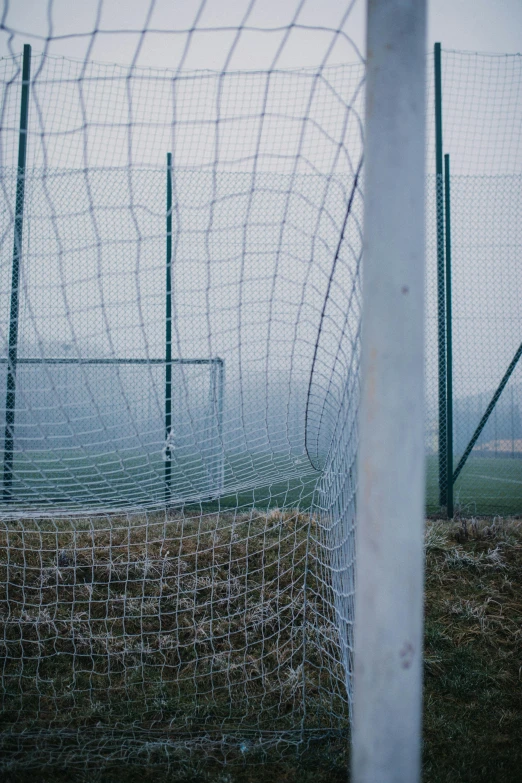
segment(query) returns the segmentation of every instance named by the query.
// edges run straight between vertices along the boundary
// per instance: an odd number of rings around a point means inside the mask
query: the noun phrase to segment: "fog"
[[[69,4],[55,0],[49,5],[28,2],[6,5],[0,42],[5,58],[0,61],[2,131],[0,135],[0,292],[1,388],[5,388],[17,159],[22,43],[33,43],[18,345],[20,360],[67,359],[76,363],[21,363],[18,368],[15,450],[21,460],[20,483],[41,488],[58,471],[53,492],[74,496],[89,470],[101,473],[96,492],[116,497],[127,480],[134,501],[145,502],[162,497],[165,438],[166,277],[166,155],[172,153],[172,355],[175,360],[223,360],[223,401],[218,405],[210,365],[185,364],[173,367],[172,411],[178,497],[221,491],[222,476],[229,491],[325,468],[341,427],[352,427],[358,396],[362,201],[364,5],[315,4],[226,2],[217,3],[125,3],[83,3],[74,15]],[[444,149],[451,157],[454,348],[455,451],[462,453],[520,343],[522,131],[522,58],[443,52]],[[426,277],[426,451],[437,452],[437,308],[432,69],[429,65],[427,98]],[[518,6],[506,2],[495,4],[495,21],[487,30],[488,3],[479,27],[468,3],[431,3],[429,38],[457,47],[511,49]],[[522,368],[518,366],[478,444],[476,452],[494,442],[520,439]],[[114,365],[91,363],[100,359],[140,362]],[[355,437],[347,461],[354,459]]]
[[[121,73],[93,66],[93,89],[68,77],[78,65],[45,60],[33,92],[25,205],[20,300],[19,371],[17,394],[17,448],[47,476],[51,451],[61,473],[76,475],[112,453],[124,475],[136,475],[136,459],[142,459],[140,484],[149,482],[157,497],[163,496],[161,455],[165,445],[166,269],[167,176],[166,155],[172,140],[172,357],[185,363],[173,369],[172,412],[177,476],[182,475],[180,493],[210,492],[208,472],[216,480],[216,448],[222,456],[228,492],[323,467],[339,414],[339,403],[344,388],[357,379],[362,199],[357,183],[362,151],[362,66],[326,68],[318,81],[315,72],[231,75],[230,86],[213,73],[181,80],[173,96],[171,77],[152,78],[149,72],[135,74],[128,104],[101,121],[100,113],[122,89]],[[2,298],[4,357],[7,353],[15,167],[3,167]],[[190,362],[222,360],[225,377],[220,428],[208,368]],[[149,121],[159,96],[170,96],[172,114],[151,123]],[[4,102],[6,116],[16,117],[17,91],[13,88]],[[136,133],[124,123],[130,102],[136,119]],[[7,60],[5,83],[19,63]],[[64,158],[73,168],[51,165]],[[16,151],[14,124],[12,143],[4,148]],[[46,106],[68,108],[46,113]],[[116,359],[117,365],[92,363]],[[88,117],[87,129],[78,119]]]

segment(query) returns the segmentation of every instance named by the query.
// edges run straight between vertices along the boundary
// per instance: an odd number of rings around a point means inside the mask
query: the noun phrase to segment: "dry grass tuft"
[[[339,783],[346,780],[349,744],[345,732],[335,733],[334,716],[343,713],[341,669],[336,670],[337,635],[324,590],[312,573],[307,606],[304,602],[305,554],[309,535],[312,560],[316,555],[317,520],[296,511],[274,509],[243,514],[106,519],[11,524],[0,531],[0,580],[5,590],[2,601],[4,653],[5,723],[25,736],[6,734],[5,746],[19,766],[3,775],[7,783],[25,783],[34,780],[34,768],[24,772],[22,753],[27,748],[44,762],[51,740],[40,729],[51,726],[62,763],[39,771],[41,782],[140,783],[144,780],[227,783],[255,783],[280,779],[292,783]],[[426,528],[426,579],[424,781],[428,783],[513,783],[520,780],[522,757],[522,519],[429,521]],[[295,740],[295,726],[302,720],[327,729],[328,738],[295,745],[295,753],[285,754]],[[90,767],[66,748],[94,748]],[[257,722],[257,732],[248,730],[246,706]],[[303,683],[307,692],[306,718],[302,701]],[[303,640],[306,635],[308,653],[303,667]],[[261,733],[266,741],[261,750],[256,738]]]
[[[522,761],[522,587],[522,520],[497,517],[491,520],[463,519],[454,524],[441,521],[428,522],[426,530],[425,733],[425,780],[434,783],[485,782],[514,783],[519,780]]]
[[[272,748],[272,754],[303,743],[305,736],[346,728],[347,711],[337,637],[317,634],[317,627],[329,625],[333,607],[322,598],[326,592],[306,564],[311,555],[317,556],[317,520],[297,510],[251,510],[247,513],[129,515],[114,517],[10,521],[0,529],[0,645],[5,662],[2,670],[4,753],[22,767],[71,758],[70,766],[85,767],[101,746],[103,756],[128,762],[130,752],[125,743],[141,742],[141,758],[150,763],[166,754],[176,758],[199,744],[232,762]]]

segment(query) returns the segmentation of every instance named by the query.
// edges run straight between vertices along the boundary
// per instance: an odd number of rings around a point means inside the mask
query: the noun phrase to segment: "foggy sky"
[[[81,3],[64,0],[3,0],[3,26],[17,32],[10,42],[7,30],[0,31],[0,54],[20,51],[24,42],[32,43],[36,51],[44,50],[46,36],[65,36],[48,45],[48,52],[82,59],[87,53],[90,59],[128,64],[135,58],[139,36],[128,31],[141,29],[146,25],[159,31],[143,43],[135,64],[143,66],[176,67],[176,53],[172,35],[165,34],[167,30],[191,27],[200,1],[157,0],[147,23],[149,0],[85,0]],[[512,53],[521,52],[522,8],[521,0],[432,0],[428,4],[428,50],[438,40],[446,48],[493,52]],[[257,37],[245,33],[229,67],[240,68],[265,67],[278,37],[275,33]],[[234,26],[242,22],[248,5],[246,0],[207,0],[197,26]],[[256,3],[247,21],[252,26],[269,27],[287,25],[299,4],[293,0],[264,0]],[[306,1],[299,17],[300,23],[336,27],[347,5],[338,0]],[[286,45],[280,67],[316,65],[317,49],[310,45],[310,36],[296,35]],[[187,59],[186,67],[222,68],[234,34],[223,32],[222,45],[211,45],[198,52],[198,63]],[[364,52],[365,2],[356,2],[344,28],[360,51]],[[330,56],[330,62],[349,62],[357,60],[357,52],[346,42],[340,42]],[[102,10],[97,26],[100,31],[119,30],[118,34],[99,33],[93,40],[90,33],[95,27],[98,8]],[[71,38],[87,31],[89,36]]]

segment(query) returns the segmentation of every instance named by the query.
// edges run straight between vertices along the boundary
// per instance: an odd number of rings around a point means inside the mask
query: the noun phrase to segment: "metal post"
[[[11,284],[9,333],[6,391],[4,444],[3,487],[3,498],[6,502],[12,498],[14,435],[16,400],[16,379],[18,352],[20,270],[22,251],[25,187],[30,79],[31,46],[26,44],[23,51],[21,103],[17,177],[14,229],[14,237]]]
[[[425,499],[424,390],[424,249],[426,0],[368,0],[367,49],[363,301],[360,433],[355,612],[355,632],[352,779],[354,783],[413,783],[419,780],[422,691],[423,543]]]
[[[218,487],[219,494],[222,494],[224,487],[225,456],[224,447],[223,419],[224,397],[224,360],[220,359],[218,362],[218,398],[217,402],[218,426],[218,437],[220,453],[219,458]]]
[[[438,395],[439,427],[439,506],[446,506],[447,494],[447,472],[444,463],[447,452],[447,408],[446,385],[446,319],[444,248],[444,192],[443,169],[442,102],[441,49],[440,42],[434,44],[435,115],[436,187],[437,245],[437,284],[438,306],[438,368],[439,388]]]
[[[211,481],[210,492],[210,499],[214,499],[218,493],[217,489],[219,465],[218,464],[218,452],[219,444],[216,448],[216,444],[218,429],[218,398],[217,375],[217,365],[216,360],[211,359],[209,364],[210,376],[209,399],[208,447],[209,459],[209,473]]]
[[[497,417],[497,407],[496,405],[493,412],[494,414],[494,431],[495,453],[495,458],[499,457],[498,456],[498,438]]]
[[[210,371],[210,408],[211,412],[210,441],[217,444],[211,446],[210,450],[212,462],[210,472],[212,483],[210,500],[217,499],[222,493],[224,485],[224,458],[223,425],[224,379],[224,360],[220,358],[209,359]]]
[[[446,153],[444,157],[445,175],[445,266],[446,276],[445,280],[446,286],[446,348],[447,366],[446,381],[447,403],[447,433],[446,444],[447,448],[446,461],[447,474],[446,479],[447,499],[446,503],[447,517],[452,520],[454,513],[453,474],[453,395],[452,372],[452,310],[451,261],[451,220],[450,197],[450,155]]]
[[[172,157],[171,153],[167,153],[167,180],[166,203],[166,337],[165,360],[165,440],[169,438],[172,425]],[[170,499],[172,475],[172,463],[171,452],[167,449],[165,463],[165,502],[168,503]]]

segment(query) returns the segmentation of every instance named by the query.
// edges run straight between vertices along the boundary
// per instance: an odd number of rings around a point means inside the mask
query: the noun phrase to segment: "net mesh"
[[[350,716],[362,224],[363,61],[354,42],[360,38],[362,3],[313,4],[260,2],[218,3],[129,2],[123,19],[120,3],[105,0],[72,13],[62,0],[53,0],[27,21],[14,4],[5,3],[0,29],[0,120],[0,376],[3,449],[0,519],[2,770],[5,776],[47,767],[66,779],[106,769],[164,767],[186,776],[212,763],[257,763],[320,744],[345,748]],[[520,329],[521,58],[442,51],[443,150],[450,153],[453,310],[453,453],[456,509],[474,513],[519,513],[522,459]],[[438,512],[445,503],[440,480],[448,471],[441,443],[449,425],[441,419],[438,305],[432,73],[428,82],[427,393],[428,510]],[[24,100],[22,46],[28,36],[34,46]],[[28,133],[20,135],[21,108],[27,100]],[[27,140],[27,159],[20,165],[20,138]],[[320,764],[332,763],[327,749]]]
[[[78,21],[57,1],[31,29],[8,7],[1,24],[7,56],[0,61],[2,91],[0,149],[1,252],[0,285],[4,451],[0,538],[3,731],[0,735],[4,773],[47,767],[67,774],[122,764],[163,765],[179,770],[199,753],[207,760],[253,762],[346,735],[350,715],[356,434],[359,359],[363,63],[349,33],[361,9],[350,2],[325,11],[320,23],[303,1],[284,10],[254,2],[232,5],[226,21],[206,2],[178,7],[176,20],[162,3],[140,4],[142,15],[122,24],[121,4],[105,1],[89,20],[80,13]],[[23,173],[19,164],[20,105],[24,103],[20,33],[35,35],[28,94],[27,159]],[[94,61],[113,56],[108,39],[128,66],[103,65]],[[140,67],[162,58],[172,69]],[[311,67],[291,69],[297,59]]]
[[[495,55],[443,50],[441,59],[443,152],[450,155],[450,197],[453,369],[453,463],[455,511],[464,514],[520,514],[522,510],[522,335],[519,304],[522,293],[521,258],[522,160],[521,130],[522,126],[522,57],[518,55]],[[427,200],[427,392],[428,510],[433,513],[446,505],[445,492],[440,493],[439,468],[444,482],[447,471],[447,453],[439,451],[441,431],[445,436],[446,422],[439,419],[439,374],[438,325],[440,293],[437,283],[437,242],[433,77],[428,82],[429,134]]]

